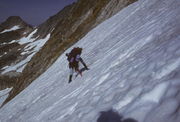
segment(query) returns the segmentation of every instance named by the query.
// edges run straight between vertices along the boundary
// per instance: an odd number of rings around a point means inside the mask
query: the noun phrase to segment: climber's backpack
[[[71,51],[68,56],[68,60],[69,62],[73,62],[73,61],[76,57],[77,55],[81,55],[82,51],[82,48],[78,47],[74,47]]]

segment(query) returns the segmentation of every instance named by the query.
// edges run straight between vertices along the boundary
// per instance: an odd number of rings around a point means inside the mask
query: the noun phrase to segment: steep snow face
[[[108,20],[101,24],[90,32],[82,39],[72,47],[79,46],[84,48],[82,56],[84,60],[87,64],[90,70],[83,73],[83,77],[78,76],[77,79],[73,78],[72,84],[68,84],[68,74],[69,76],[68,64],[65,55],[66,52],[43,74],[38,78],[27,88],[8,103],[4,107],[0,109],[0,120],[3,122],[17,122],[22,121],[33,122],[37,121],[64,122],[96,122],[99,116],[101,111],[107,111],[112,109],[118,112],[126,118],[133,118],[139,122],[180,122],[180,112],[179,108],[180,100],[180,23],[180,4],[179,0],[139,0],[139,1],[129,6]],[[68,52],[73,48],[71,48],[66,51]]]
[[[9,29],[5,29],[4,31],[0,32],[0,34],[7,32],[13,31],[17,30],[21,28],[19,25],[17,25],[13,26],[13,27]]]
[[[38,38],[33,38],[33,36],[37,31],[37,29],[34,30],[34,31],[30,33],[27,37],[24,37],[19,40],[14,40],[9,43],[16,43],[16,42],[20,44],[21,45],[26,44],[26,45],[23,52],[21,53],[22,57],[24,55],[28,55],[25,59],[16,64],[13,64],[9,66],[6,66],[1,69],[5,70],[1,73],[4,74],[11,71],[22,72],[26,65],[31,59],[41,48],[49,39],[50,38],[50,34],[49,34],[43,39],[35,40]]]

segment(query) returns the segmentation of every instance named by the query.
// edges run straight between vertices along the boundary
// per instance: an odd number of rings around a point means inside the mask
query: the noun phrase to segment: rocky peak
[[[13,26],[17,26],[17,25],[21,27],[22,28],[32,28],[32,26],[28,24],[23,20],[22,19],[21,17],[17,16],[11,16],[7,18],[5,22],[4,20],[3,24],[2,22],[0,26],[0,31],[3,31],[5,29],[9,29],[13,27]]]
[[[8,17],[6,21],[11,23],[14,22],[22,22],[24,21],[20,18],[22,17],[16,16],[12,16]]]

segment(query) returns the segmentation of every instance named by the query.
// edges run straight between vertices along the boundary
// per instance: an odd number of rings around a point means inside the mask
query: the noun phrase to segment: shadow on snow
[[[123,116],[118,114],[118,112],[116,112],[111,109],[112,110],[104,111],[100,112],[100,115],[98,119],[97,118],[97,122],[138,122],[138,121],[131,118],[128,118],[124,119]]]

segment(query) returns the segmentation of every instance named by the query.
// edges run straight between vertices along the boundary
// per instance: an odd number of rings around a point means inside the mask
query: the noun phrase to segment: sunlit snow
[[[64,53],[51,67],[11,101],[0,109],[0,120],[3,122],[19,122],[23,121],[32,122],[96,122],[99,116],[101,111],[107,111],[111,109],[117,111],[126,118],[132,118],[140,122],[180,122],[180,112],[179,108],[180,100],[180,58],[180,6],[179,0],[139,0],[139,1],[129,6],[111,18],[101,24],[91,31],[83,38]],[[65,53],[69,52],[72,48],[77,46],[83,47],[82,57],[87,64],[90,70],[83,72],[83,77],[79,76],[73,79],[72,83],[68,84],[68,78],[69,74],[68,63],[66,59]]]

